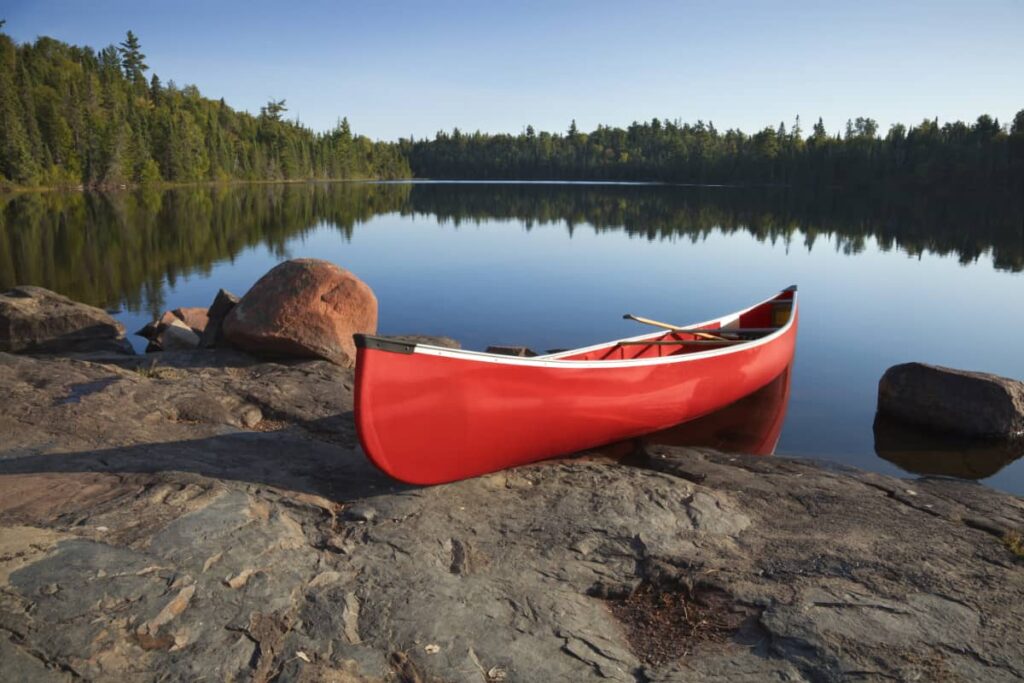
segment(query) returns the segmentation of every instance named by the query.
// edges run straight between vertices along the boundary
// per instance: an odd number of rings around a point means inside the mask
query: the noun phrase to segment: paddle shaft
[[[681,327],[630,314],[625,314],[623,319],[628,319],[645,324],[663,328],[675,332],[721,335],[722,334],[764,334],[777,331],[780,328],[738,328],[734,329],[724,328],[691,328]]]
[[[705,339],[716,336],[715,331],[711,330],[706,331],[702,330],[693,330],[679,327],[666,323],[630,314],[625,314],[623,319],[628,319],[645,324],[663,328],[678,332],[685,332],[694,334],[705,338]]]
[[[754,340],[708,339],[700,340],[648,341],[622,341],[617,344],[621,346],[630,345],[673,345],[677,346],[696,345],[730,345],[735,344],[748,343]]]

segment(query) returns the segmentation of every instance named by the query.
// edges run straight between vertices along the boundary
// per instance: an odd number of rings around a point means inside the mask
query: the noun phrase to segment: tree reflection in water
[[[571,235],[575,230],[622,231],[641,239],[703,239],[714,231],[747,233],[760,240],[793,242],[811,250],[820,237],[833,237],[842,253],[857,254],[873,238],[882,249],[900,249],[909,254],[954,254],[966,264],[989,254],[996,269],[1024,271],[1024,213],[1020,198],[889,196],[859,193],[802,194],[780,189],[707,188],[652,185],[412,183],[305,183],[208,186],[102,194],[78,193],[32,193],[0,197],[0,289],[28,283],[50,288],[92,304],[158,312],[164,306],[163,287],[184,275],[209,272],[215,263],[230,259],[246,248],[262,244],[283,256],[287,241],[327,224],[349,239],[358,225],[382,214],[422,215],[448,225],[474,224],[495,219],[515,219],[527,226],[563,224]]]

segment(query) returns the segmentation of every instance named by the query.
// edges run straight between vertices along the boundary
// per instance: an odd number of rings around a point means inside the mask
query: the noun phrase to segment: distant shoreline
[[[362,178],[328,179],[278,179],[256,180],[217,180],[182,182],[164,181],[152,183],[138,183],[107,185],[92,185],[16,186],[0,185],[0,196],[5,195],[51,192],[91,192],[95,193],[122,192],[144,190],[168,190],[193,187],[220,187],[256,185],[271,185],[288,184],[295,185],[311,183],[381,182],[408,182],[404,180],[389,180],[368,177]]]
[[[0,197],[38,193],[110,193],[152,190],[164,191],[188,188],[239,187],[265,185],[289,185],[363,183],[387,185],[493,185],[636,187],[677,187],[682,188],[784,190],[811,194],[848,192],[875,195],[890,193],[913,193],[930,196],[937,194],[979,195],[986,196],[1013,194],[1012,190],[1001,188],[983,188],[961,187],[955,188],[910,186],[816,185],[769,183],[696,183],[649,180],[563,179],[523,179],[421,178],[415,177],[399,178],[360,177],[356,178],[322,178],[246,180],[242,179],[179,182],[167,181],[144,183],[85,185],[22,186],[0,183]]]

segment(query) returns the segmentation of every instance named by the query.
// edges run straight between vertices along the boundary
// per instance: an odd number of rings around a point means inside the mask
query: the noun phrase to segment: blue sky
[[[97,47],[120,41],[129,28],[139,35],[149,66],[164,80],[196,84],[207,97],[222,97],[234,107],[255,112],[270,98],[286,98],[290,117],[321,131],[347,115],[355,131],[380,139],[432,136],[439,128],[519,133],[529,123],[538,129],[565,130],[573,117],[585,131],[601,123],[620,125],[653,117],[712,121],[720,128],[737,127],[749,132],[800,116],[806,130],[820,114],[831,132],[841,129],[848,118],[871,115],[885,129],[893,122],[915,123],[926,117],[971,120],[986,112],[1005,122],[1024,106],[1024,2],[1018,0],[903,2],[749,2],[457,1],[265,2],[261,0],[108,1],[0,0],[0,17],[8,20],[4,30],[21,42],[43,35]]]

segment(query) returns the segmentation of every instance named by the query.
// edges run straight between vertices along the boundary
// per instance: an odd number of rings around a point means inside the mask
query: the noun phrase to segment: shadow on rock
[[[340,447],[327,441],[309,437],[309,432],[315,434],[318,424],[351,419],[350,414],[316,421],[299,427],[292,426],[276,431],[260,433],[241,432],[210,437],[161,443],[147,443],[114,448],[13,458],[0,461],[0,475],[44,473],[100,473],[117,474],[173,472],[191,473],[214,479],[231,480],[313,494],[337,501],[365,498],[410,488],[393,481],[374,468],[358,451]]]

